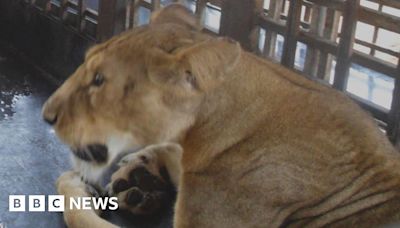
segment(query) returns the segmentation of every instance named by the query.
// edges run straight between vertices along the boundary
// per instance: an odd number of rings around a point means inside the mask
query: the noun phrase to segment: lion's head
[[[241,50],[238,44],[225,39],[213,38],[194,29],[196,25],[190,17],[177,17],[172,11],[189,14],[181,7],[175,5],[157,13],[150,24],[119,35],[104,43],[95,46],[88,51],[84,62],[76,71],[46,102],[43,109],[43,116],[45,120],[53,125],[58,136],[74,150],[78,151],[88,147],[92,149],[110,147],[114,140],[123,140],[123,148],[138,145],[145,145],[167,141],[178,141],[195,121],[197,112],[204,99],[205,94],[216,87],[223,81],[222,77],[235,63],[240,55]]]

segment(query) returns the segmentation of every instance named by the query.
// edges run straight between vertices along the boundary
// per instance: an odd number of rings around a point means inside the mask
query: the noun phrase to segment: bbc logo
[[[30,195],[27,197],[24,195],[9,195],[9,212],[22,212],[26,211],[26,198],[28,198],[28,211],[33,212],[42,212],[46,211],[46,199],[45,195]],[[65,199],[63,195],[47,195],[47,211],[54,212],[64,212],[64,206]]]

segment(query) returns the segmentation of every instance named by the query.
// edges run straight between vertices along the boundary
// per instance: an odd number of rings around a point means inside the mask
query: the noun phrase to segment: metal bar
[[[381,4],[395,8],[400,9],[400,1],[398,0],[368,0],[379,4]]]
[[[160,9],[161,7],[160,0],[152,0],[152,10],[155,11]]]
[[[359,16],[359,20],[368,24],[369,24],[382,28],[398,33],[400,33],[400,25],[399,27],[400,21],[400,17],[397,17],[392,15],[377,11],[364,7],[360,7],[358,11]]]
[[[358,51],[354,51],[353,55],[350,61],[363,66],[384,74],[390,77],[394,78],[398,77],[398,74],[396,69],[396,65],[388,63],[375,57],[369,55]]]
[[[310,33],[315,35],[317,37],[323,37],[326,23],[327,11],[327,7],[323,6],[313,5],[312,8],[312,13],[310,27]],[[304,67],[304,71],[311,76],[316,76],[317,74],[321,59],[321,52],[319,48],[308,48],[306,54],[305,64]]]
[[[340,15],[341,13],[342,12],[327,8],[327,13],[324,32],[323,38],[324,37],[336,46],[336,41],[338,34],[338,28],[340,20]],[[329,81],[332,67],[333,60],[333,56],[328,54],[328,52],[321,51],[321,60],[319,66],[318,72],[317,73],[317,77],[326,81]],[[335,55],[337,52],[336,50]]]
[[[263,28],[267,30],[270,30],[282,35],[284,35],[286,30],[286,27],[284,22],[280,21],[275,21],[270,18],[269,18],[264,15],[260,15],[258,18],[258,22],[257,23]]]
[[[358,97],[352,94],[348,93],[345,94],[350,97],[354,101],[365,110],[371,113],[371,115],[375,117],[375,118],[384,122],[387,122],[389,117],[388,111],[382,108],[371,102]]]
[[[397,72],[397,76],[395,82],[395,87],[393,92],[393,96],[391,108],[389,115],[388,128],[387,133],[389,138],[396,146],[398,149],[400,146],[400,60],[398,61]]]
[[[82,23],[84,18],[83,19],[83,14],[85,10],[86,9],[83,9],[87,7],[84,7],[83,0],[78,0],[77,13],[78,11],[77,20],[77,29],[80,33],[84,28],[83,29],[84,23]]]
[[[64,20],[66,15],[66,13],[65,15],[68,4],[68,0],[61,0],[60,2],[59,17],[62,20]]]
[[[377,40],[378,36],[378,32],[379,30],[377,26],[374,26],[374,31],[372,40],[372,44],[375,44]],[[373,48],[371,48],[370,53],[370,55],[374,56],[375,54],[375,49]],[[379,10],[381,13],[383,6],[382,4],[381,4],[379,4],[378,12]],[[357,44],[357,39],[356,42]]]
[[[281,63],[285,66],[291,68],[295,67],[294,66],[296,49],[297,45],[297,37],[300,30],[300,18],[301,14],[302,0],[291,0],[290,4],[289,13],[288,11],[287,29],[285,35],[285,39],[282,58]]]
[[[33,0],[35,1],[30,1],[31,5],[34,7],[35,7],[44,12],[47,13],[50,11],[51,7],[50,0]]]
[[[360,0],[350,0],[346,2],[346,6],[344,10],[343,17],[343,24],[341,34],[341,36],[337,58],[337,61],[334,80],[333,87],[339,90],[344,91],[347,85],[347,80],[351,63],[351,59],[353,51],[353,47],[357,20],[357,16]]]
[[[343,11],[344,7],[345,0],[307,0],[305,1],[311,2],[317,5],[321,6],[325,6],[331,9],[337,10],[339,11]]]
[[[114,27],[116,15],[116,10],[117,0],[99,0],[99,14],[98,19],[97,36],[97,40],[101,42],[109,38],[113,35],[114,31]]]
[[[255,0],[237,0],[235,1],[223,1],[221,9],[220,35],[224,36],[228,36],[240,42],[243,48],[251,51],[251,47],[250,36],[252,31],[255,24],[254,21],[256,16],[254,13],[256,9],[256,4]]]
[[[222,7],[223,1],[225,0],[208,0],[209,3],[215,6]]]
[[[313,4],[309,4],[309,5],[304,4],[305,8],[304,18],[304,22],[309,23],[312,19],[312,11],[314,10],[312,10],[314,6]]]
[[[266,30],[264,45],[263,55],[267,57],[271,57],[274,56],[276,44],[277,34],[274,30],[267,27]],[[285,0],[276,0],[274,1],[270,1],[270,4],[268,13],[267,18],[268,18],[273,21],[279,21],[281,16],[283,1]]]
[[[400,53],[392,50],[392,49],[385,48],[372,43],[367,42],[362,40],[356,39],[355,38],[355,43],[365,46],[372,49],[372,50],[376,50],[382,52],[396,57],[400,57]],[[369,55],[373,56],[372,54]]]
[[[202,18],[204,11],[207,5],[207,1],[205,0],[197,0],[196,3],[196,9],[195,14],[198,19],[198,20],[203,21]]]
[[[313,48],[317,48],[325,52],[327,52],[331,54],[336,55],[337,51],[338,51],[338,47],[337,43],[334,42],[302,31],[299,34],[299,41],[303,42],[304,43]]]
[[[301,28],[305,29],[309,29],[310,26],[308,22],[306,22],[300,21]],[[288,21],[287,20],[288,17],[282,14],[280,14],[280,20],[284,21]],[[268,15],[269,11],[269,10],[264,9],[265,14]]]

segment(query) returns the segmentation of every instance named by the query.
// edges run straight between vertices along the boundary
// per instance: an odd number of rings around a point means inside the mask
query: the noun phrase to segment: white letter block
[[[65,199],[63,195],[49,195],[48,198],[48,211],[51,212],[62,212],[64,211],[65,203]]]
[[[12,212],[24,212],[25,210],[25,195],[9,195],[9,211]]]
[[[43,195],[29,195],[29,211],[34,212],[44,212],[45,210],[45,196]]]

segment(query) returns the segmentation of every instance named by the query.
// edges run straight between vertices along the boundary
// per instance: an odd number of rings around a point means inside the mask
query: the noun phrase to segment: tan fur
[[[237,43],[224,39],[213,38],[190,29],[183,23],[157,23],[128,32],[95,47],[88,53],[85,62],[47,102],[42,113],[48,118],[59,116],[55,128],[59,137],[72,147],[79,147],[93,142],[107,144],[107,138],[121,131],[130,134],[134,145],[146,145],[167,142],[179,143],[183,148],[181,164],[174,178],[179,179],[179,188],[174,220],[174,227],[369,227],[400,221],[400,157],[370,117],[350,100],[338,92],[308,80],[281,66],[259,58],[242,50]],[[101,71],[107,79],[101,87],[96,88],[90,85],[95,73]],[[59,184],[59,192],[71,192],[72,188],[64,188]],[[97,220],[81,215],[79,219],[96,222]],[[158,160],[171,159],[172,156],[158,156]],[[65,214],[67,221],[76,220]],[[172,15],[170,11],[158,15]]]
[[[104,227],[115,228],[118,227],[102,219],[98,216],[96,211],[92,210],[70,210],[66,207],[64,214],[65,221],[68,227],[80,228],[97,227]],[[69,201],[70,197],[89,197],[90,195],[86,192],[85,188],[85,184],[80,180],[79,174],[72,171],[68,171],[60,176],[57,182],[57,189],[58,193],[65,196],[65,206],[69,205],[70,203]]]

